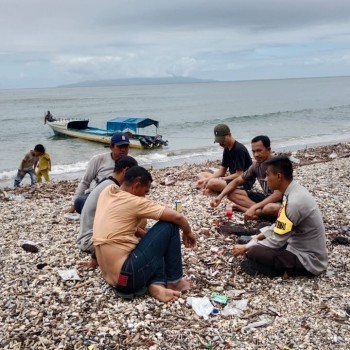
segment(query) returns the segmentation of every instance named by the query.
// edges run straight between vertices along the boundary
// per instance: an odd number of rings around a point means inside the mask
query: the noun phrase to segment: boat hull
[[[52,128],[53,132],[57,135],[64,135],[68,136],[96,142],[107,144],[109,145],[112,134],[109,134],[106,130],[95,128],[88,127],[82,130],[70,128],[67,128],[69,120],[62,120],[58,121],[54,121],[50,122],[48,120],[47,124]],[[147,148],[141,144],[139,139],[133,137],[129,137],[130,144],[130,148],[141,149]]]

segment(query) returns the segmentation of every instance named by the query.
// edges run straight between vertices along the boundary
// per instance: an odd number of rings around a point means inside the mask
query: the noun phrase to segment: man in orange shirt
[[[183,290],[190,289],[191,282],[183,277],[182,269],[181,246],[179,228],[183,232],[182,237],[185,247],[195,247],[196,239],[185,216],[178,212],[145,198],[150,189],[152,180],[151,174],[145,169],[136,165],[128,170],[120,187],[113,185],[109,186],[102,191],[99,197],[93,227],[93,242],[98,263],[104,278],[114,289],[118,295],[127,298],[142,294],[147,288],[151,295],[163,302],[167,302],[177,300]],[[143,219],[160,220],[145,233],[138,230],[138,224]]]

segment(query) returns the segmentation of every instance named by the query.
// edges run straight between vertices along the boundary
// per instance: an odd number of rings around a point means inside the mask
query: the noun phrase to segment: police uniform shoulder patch
[[[274,231],[276,234],[283,235],[288,233],[292,231],[293,226],[293,222],[289,219],[286,213],[287,204],[287,200],[288,199],[284,198],[282,205],[278,214],[278,217],[275,224]]]

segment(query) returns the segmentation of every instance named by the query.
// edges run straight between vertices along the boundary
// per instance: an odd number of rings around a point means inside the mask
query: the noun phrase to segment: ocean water
[[[105,128],[107,120],[119,116],[139,116],[152,118],[161,122],[158,131],[170,144],[162,149],[142,151],[130,149],[130,154],[136,157],[140,165],[157,168],[216,159],[221,159],[222,150],[219,145],[213,143],[213,127],[220,122],[228,124],[234,137],[250,149],[250,141],[255,135],[264,134],[271,138],[273,150],[286,151],[350,140],[350,77],[334,77],[330,78],[297,79],[181,84],[107,87],[0,90],[0,187],[11,186],[21,160],[26,152],[40,142],[45,146],[52,159],[52,178],[56,180],[78,178],[82,177],[88,161],[92,156],[108,150],[102,144],[66,137],[55,136],[49,126],[44,125],[44,114],[48,109],[56,118],[90,118],[90,126]],[[29,183],[29,177],[25,177],[23,184]]]

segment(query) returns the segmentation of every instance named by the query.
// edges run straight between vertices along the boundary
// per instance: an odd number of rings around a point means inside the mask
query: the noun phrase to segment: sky
[[[350,75],[350,0],[344,0],[158,0],[61,0],[57,1],[41,0],[0,0],[0,89],[53,87],[61,85],[86,81],[114,79],[181,76],[224,81],[310,77],[339,76]]]

